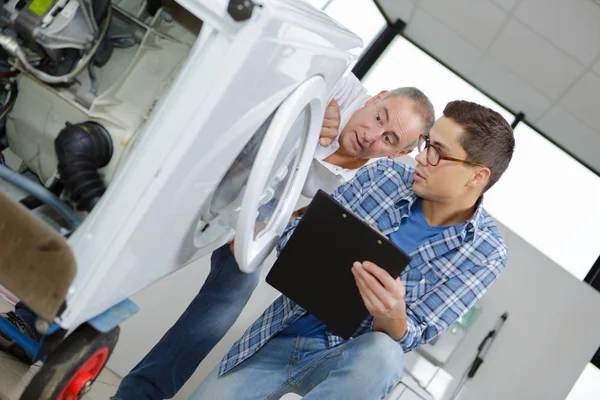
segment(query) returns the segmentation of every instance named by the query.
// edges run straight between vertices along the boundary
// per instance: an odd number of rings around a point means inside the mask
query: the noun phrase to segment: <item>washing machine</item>
[[[136,311],[128,297],[236,238],[235,256],[243,272],[254,272],[273,249],[293,210],[315,151],[324,112],[334,85],[350,70],[362,47],[361,39],[303,0],[202,0],[152,1],[122,0],[111,3],[85,0],[29,1],[23,9],[8,1],[4,6],[16,15],[10,23],[17,24],[25,11],[42,21],[19,46],[38,41],[21,55],[10,40],[3,37],[3,47],[14,55],[13,68],[18,93],[5,120],[9,149],[22,160],[22,167],[35,174],[46,187],[68,178],[56,144],[65,130],[89,133],[98,127],[110,142],[110,158],[96,173],[105,186],[101,195],[85,207],[67,191],[60,198],[76,209],[81,223],[65,235],[73,257],[74,271],[63,275],[69,281],[65,295],[54,299],[56,313],[41,312],[39,328],[49,335],[60,330],[66,338],[84,324],[104,334]],[[61,52],[70,45],[81,54],[101,48],[95,32],[113,43],[103,63],[54,80],[38,71],[44,63],[28,68],[40,46],[52,60],[64,60],[71,52]],[[58,40],[69,35],[70,23],[89,24],[88,37],[79,31],[66,46]],[[0,276],[0,283],[24,300],[44,297],[30,296],[6,277]],[[34,290],[51,292],[59,279],[49,277]],[[97,23],[88,17],[98,9],[106,10]],[[42,309],[39,304],[28,304],[35,311]],[[74,60],[75,69],[83,62]]]
[[[251,4],[242,21],[235,21],[231,14],[244,2],[182,0],[180,4],[204,22],[198,37],[170,90],[157,107],[123,166],[92,213],[69,239],[76,258],[78,271],[67,298],[67,308],[61,316],[61,325],[68,327],[79,325],[153,282],[217,248],[236,235],[236,258],[245,272],[254,271],[273,248],[290,216],[304,181],[316,146],[329,91],[352,64],[361,45],[358,38],[302,1],[267,1],[260,5]],[[271,216],[259,215],[259,208],[269,203]]]

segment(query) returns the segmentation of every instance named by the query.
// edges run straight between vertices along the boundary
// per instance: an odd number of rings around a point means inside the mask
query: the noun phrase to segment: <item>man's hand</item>
[[[293,212],[291,217],[289,221],[291,222],[292,221],[295,219],[304,215],[308,207],[309,206],[305,206]]]
[[[366,308],[375,319],[375,330],[384,332],[395,340],[400,340],[404,335],[406,331],[406,306],[404,301],[405,291],[404,287],[400,279],[393,279],[388,272],[376,265],[370,262],[354,262],[352,269],[353,274]]]
[[[339,107],[335,100],[332,100],[326,108],[324,118],[320,135],[319,144],[324,147],[326,147],[332,144],[337,136],[340,126],[340,121],[341,119],[340,114]]]

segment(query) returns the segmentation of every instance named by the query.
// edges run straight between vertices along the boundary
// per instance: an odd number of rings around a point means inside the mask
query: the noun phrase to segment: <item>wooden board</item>
[[[0,191],[0,283],[9,290],[40,316],[48,321],[52,321],[59,311],[76,273],[76,263],[71,250],[66,240],[57,232],[34,215],[27,209]]]

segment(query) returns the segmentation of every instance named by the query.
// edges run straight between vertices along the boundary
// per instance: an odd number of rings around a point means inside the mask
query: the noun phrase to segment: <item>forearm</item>
[[[374,330],[376,331],[385,333],[393,339],[393,340],[398,341],[404,336],[407,330],[407,321],[405,313],[403,317],[395,318],[375,318],[374,323]]]

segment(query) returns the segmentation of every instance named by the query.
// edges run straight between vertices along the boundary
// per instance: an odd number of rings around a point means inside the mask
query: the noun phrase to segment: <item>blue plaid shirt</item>
[[[477,302],[498,276],[507,263],[507,249],[494,221],[484,209],[480,200],[472,218],[465,223],[450,227],[417,248],[412,254],[412,261],[400,276],[406,290],[405,298],[407,319],[407,332],[398,342],[406,352],[428,342],[454,322]],[[414,169],[387,159],[383,159],[360,169],[353,179],[336,189],[332,197],[387,236],[399,228],[401,220],[409,216],[411,207],[417,198],[412,189]],[[285,296],[279,296],[233,346],[221,362],[219,370],[220,375],[232,369],[253,355],[273,337],[304,315],[306,311]],[[276,247],[279,252],[287,243],[299,221],[297,218],[288,225]],[[351,338],[373,331],[373,318],[369,316]],[[327,334],[329,347],[342,344],[345,340],[328,330]]]

